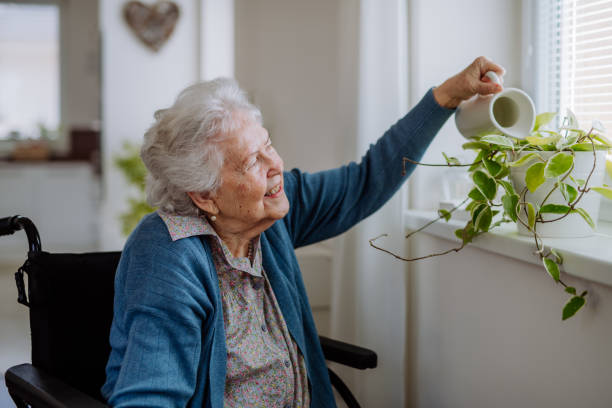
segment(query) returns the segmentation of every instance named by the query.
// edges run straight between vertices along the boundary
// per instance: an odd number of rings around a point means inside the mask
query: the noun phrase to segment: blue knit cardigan
[[[226,350],[221,296],[208,242],[198,237],[190,237],[173,242],[164,223],[155,212],[143,219],[127,241],[117,271],[115,285],[114,317],[110,335],[111,352],[106,370],[107,378],[101,392],[113,407],[222,407],[226,369]],[[314,243],[340,234],[380,208],[398,189],[407,176],[402,176],[402,156],[418,161],[437,132],[453,112],[436,104],[431,89],[411,111],[388,130],[368,151],[359,164],[354,163],[332,170],[311,174],[293,170],[284,174],[285,190],[290,203],[290,212],[261,235],[263,264],[289,330],[305,359],[311,388],[311,407],[335,407],[333,393],[294,248]]]

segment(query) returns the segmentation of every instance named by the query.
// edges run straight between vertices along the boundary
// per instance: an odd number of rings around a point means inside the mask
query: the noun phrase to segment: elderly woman
[[[112,406],[180,407],[304,407],[335,407],[332,390],[294,249],[339,235],[381,207],[403,183],[402,156],[419,159],[439,129],[461,101],[477,94],[490,94],[502,89],[481,79],[489,69],[503,75],[503,69],[481,56],[460,73],[428,92],[420,102],[372,146],[360,162],[320,173],[284,172],[283,163],[273,146],[260,114],[233,80],[221,79],[197,84],[183,90],[172,107],[155,112],[155,122],[146,133],[141,157],[149,171],[146,194],[151,205],[160,208],[143,219],[127,241],[116,275],[114,315],[110,338],[112,348],[107,367],[107,380],[101,391]]]

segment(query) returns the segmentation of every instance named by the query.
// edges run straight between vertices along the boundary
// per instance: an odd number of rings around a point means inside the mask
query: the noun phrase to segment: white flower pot
[[[575,237],[585,237],[594,234],[594,229],[577,213],[573,213],[558,221],[547,223],[536,222],[536,232],[542,237],[568,238]],[[594,152],[575,152],[574,163],[574,168],[571,174],[573,178],[586,180],[593,166]],[[585,209],[596,225],[599,217],[600,201],[601,196],[595,192],[589,192],[584,194],[576,207]],[[606,151],[598,151],[596,153],[596,166],[590,178],[588,186],[602,186],[605,174]],[[554,186],[556,179],[549,179],[533,193],[527,192],[526,201],[540,206],[545,197]],[[526,187],[525,176],[527,170],[533,162],[523,166],[511,168],[510,177],[516,191],[520,195],[521,191]],[[557,187],[547,200],[545,204],[555,204],[568,205]],[[519,234],[529,236],[533,235],[522,223],[517,222]],[[560,214],[546,214],[541,215],[543,220],[559,219]],[[558,152],[548,151],[538,152],[545,160]],[[513,161],[533,151],[525,151],[511,158]],[[573,186],[573,182],[568,178],[565,182]],[[526,217],[523,211],[520,215],[526,222]]]

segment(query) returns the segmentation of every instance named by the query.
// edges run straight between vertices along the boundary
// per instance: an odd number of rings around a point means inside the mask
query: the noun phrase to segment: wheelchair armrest
[[[8,390],[12,397],[20,399],[29,405],[36,406],[42,406],[56,408],[69,408],[73,407],[94,408],[108,408],[108,406],[76,389],[70,386],[56,378],[29,364],[22,364],[9,368],[5,374],[5,379]]]
[[[321,346],[326,360],[335,362],[355,368],[360,369],[375,368],[377,365],[377,354],[371,350],[328,338],[323,336],[319,336]]]

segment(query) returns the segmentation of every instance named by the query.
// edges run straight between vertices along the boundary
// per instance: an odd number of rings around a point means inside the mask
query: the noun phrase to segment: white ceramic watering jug
[[[477,95],[459,105],[455,114],[455,120],[457,128],[464,137],[469,138],[493,131],[500,131],[506,135],[518,138],[524,138],[529,135],[533,128],[536,116],[534,103],[530,97],[522,90],[515,88],[508,88],[496,94],[483,96]],[[485,74],[491,81],[501,85],[500,79],[492,70]]]

